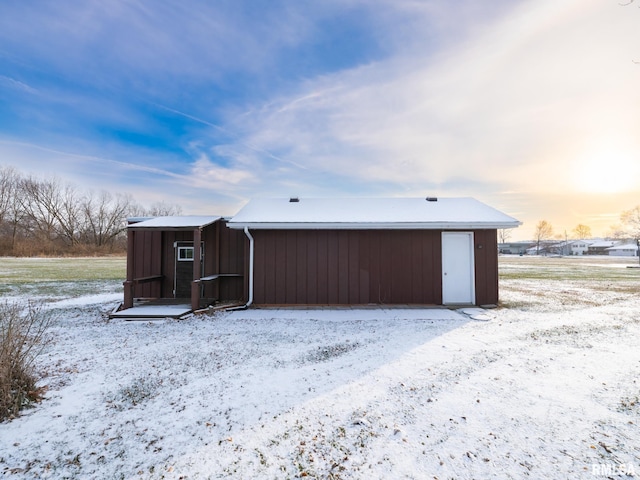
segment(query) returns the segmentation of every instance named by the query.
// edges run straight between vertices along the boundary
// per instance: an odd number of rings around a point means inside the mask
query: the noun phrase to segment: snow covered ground
[[[51,333],[53,341],[39,360],[48,390],[45,400],[13,421],[0,424],[0,472],[9,478],[252,478],[415,479],[548,478],[626,478],[640,475],[640,268],[619,280],[577,277],[572,281],[518,277],[527,265],[514,258],[501,281],[501,299],[505,307],[486,311],[484,317],[445,309],[381,309],[251,310],[190,317],[180,321],[109,321],[106,314],[120,298],[117,293],[95,294],[50,304],[60,315]],[[599,272],[618,265],[599,265]]]

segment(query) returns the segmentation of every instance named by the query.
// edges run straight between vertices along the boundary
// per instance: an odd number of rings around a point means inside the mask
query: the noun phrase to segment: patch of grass
[[[606,281],[612,282],[640,280],[640,269],[625,268],[627,266],[636,265],[639,261],[630,257],[567,257],[511,256],[499,256],[499,273],[500,279],[507,280],[576,280],[601,282]]]
[[[618,408],[618,411],[629,413],[634,413],[640,411],[640,395],[632,395],[630,396],[626,396],[621,398]]]
[[[360,346],[359,342],[346,342],[327,346],[319,347],[305,356],[305,361],[312,363],[324,362],[343,355],[356,349]]]
[[[8,297],[20,297],[32,299],[38,299],[38,301],[46,302],[59,300],[65,298],[73,298],[94,293],[111,293],[122,292],[122,281],[79,281],[77,282],[44,282],[4,285],[0,285],[0,295]]]
[[[72,298],[93,293],[120,291],[126,275],[126,257],[42,258],[5,258],[0,259],[0,295],[7,297],[16,297],[37,298],[41,301],[59,300],[61,298]]]
[[[156,378],[140,377],[134,380],[131,384],[120,387],[116,393],[106,398],[108,404],[118,410],[122,410],[126,408],[132,408],[158,395],[159,390],[162,384],[161,380]]]
[[[604,305],[623,300],[637,294],[640,281],[640,269],[626,268],[627,265],[634,265],[637,259],[616,257],[535,257],[499,256],[500,306],[524,309],[533,308],[550,311],[557,308],[570,309]]]
[[[126,275],[126,258],[122,256],[114,257],[79,257],[57,258],[20,258],[4,257],[0,263],[0,284],[14,284],[75,281],[116,280],[124,280]]]

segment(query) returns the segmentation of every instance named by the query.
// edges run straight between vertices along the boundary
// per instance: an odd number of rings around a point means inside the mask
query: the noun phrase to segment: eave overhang
[[[510,222],[409,222],[405,223],[399,222],[359,222],[355,223],[349,222],[234,222],[232,220],[226,225],[230,228],[237,229],[242,229],[247,228],[255,230],[470,230],[493,229],[507,229],[517,227],[523,223],[518,221]]]

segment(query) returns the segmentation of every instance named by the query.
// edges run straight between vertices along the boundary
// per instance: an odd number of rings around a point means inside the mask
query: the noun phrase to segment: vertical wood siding
[[[245,258],[245,242],[246,238],[244,232],[240,230],[234,230],[227,227],[226,222],[222,221],[216,224],[219,245],[216,262],[210,266],[208,265],[204,268],[211,268],[211,270],[205,270],[205,275],[209,275],[215,273],[245,275]],[[212,282],[208,282],[211,289],[218,288],[217,295],[212,296],[221,300],[235,300],[242,301],[246,300],[245,291],[245,277],[228,277],[217,281]],[[207,245],[212,244],[207,237]]]
[[[254,303],[260,305],[297,305],[442,304],[442,266],[441,231],[429,230],[254,230],[255,246]],[[496,304],[498,300],[497,230],[474,230],[476,304]]]
[[[157,259],[162,255],[162,239],[161,232],[144,230],[134,232],[134,254],[133,258],[134,264],[134,278],[148,277],[161,274]],[[153,298],[162,296],[162,287],[160,282],[154,282],[139,284],[134,286],[134,297],[140,297]]]
[[[497,230],[476,230],[474,233],[475,267],[475,275],[476,303],[479,305],[498,305],[498,255]]]
[[[441,231],[421,230],[254,230],[255,248],[254,304],[328,305],[407,304],[442,304],[441,251]],[[237,273],[245,276],[204,283],[204,298],[246,301],[248,293],[248,243],[243,231],[228,229],[225,222],[218,222],[202,230],[202,238],[205,243],[205,276],[217,273]],[[180,231],[137,230],[134,239],[134,278],[163,275],[163,281],[135,285],[134,297],[173,298],[175,253],[173,245],[176,241],[193,242],[193,231]],[[481,305],[498,303],[497,230],[474,230],[476,303]]]
[[[174,242],[193,242],[193,231],[153,230],[140,229],[128,233],[134,235],[134,247],[133,262],[134,278],[163,275],[162,281],[138,284],[134,286],[134,298],[173,298],[175,267],[175,253]],[[245,234],[241,231],[229,229],[223,220],[203,228],[202,239],[205,245],[204,276],[220,273],[231,273],[245,275]],[[204,297],[225,300],[243,300],[245,296],[244,277],[226,278],[210,282],[204,282]]]
[[[441,240],[439,231],[423,230],[408,231],[396,230],[256,230],[252,232],[255,239],[255,251],[254,300],[256,304],[344,305],[349,304],[441,304],[442,291],[441,272]]]

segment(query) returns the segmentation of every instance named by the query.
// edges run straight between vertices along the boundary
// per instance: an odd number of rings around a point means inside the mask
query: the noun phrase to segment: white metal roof
[[[606,248],[614,246],[620,242],[612,241],[600,240],[590,241],[589,246],[592,248]]]
[[[154,228],[161,229],[200,228],[212,224],[223,217],[218,216],[166,216],[162,217],[157,217],[128,225],[128,228]]]
[[[638,249],[638,245],[634,243],[629,243],[625,244],[621,244],[610,247],[605,250],[607,250],[611,251],[612,250],[632,250],[637,251]]]
[[[228,226],[232,228],[275,229],[439,229],[508,228],[517,227],[521,222],[487,205],[472,198],[439,198],[435,201],[428,201],[424,198],[303,198],[296,202],[292,202],[287,198],[265,198],[252,200],[229,221]]]

